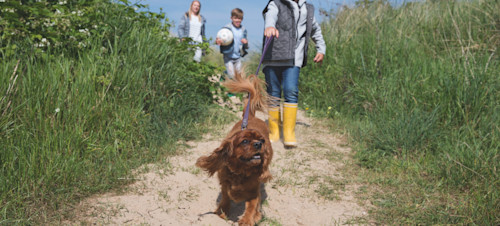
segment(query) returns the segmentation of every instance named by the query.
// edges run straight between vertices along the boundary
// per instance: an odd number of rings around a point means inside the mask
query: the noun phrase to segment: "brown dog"
[[[269,138],[269,132],[267,124],[263,121],[255,117],[255,110],[263,110],[267,103],[267,94],[264,90],[262,81],[257,76],[253,75],[243,78],[241,74],[236,74],[235,79],[224,83],[224,86],[228,88],[230,92],[246,92],[250,94],[250,100],[246,102],[250,107],[248,118],[248,124],[246,128],[242,129],[243,120],[240,120],[232,129],[223,141],[221,145],[208,156],[203,156],[198,159],[196,163],[197,166],[207,171],[211,176],[217,172],[221,188],[222,198],[215,212],[216,214],[225,219],[231,205],[230,200],[237,202],[245,201],[245,211],[243,217],[238,221],[239,225],[253,225],[261,220],[260,206],[261,202],[261,184],[270,180],[272,176],[269,171],[269,165],[272,159],[273,153],[272,147]]]

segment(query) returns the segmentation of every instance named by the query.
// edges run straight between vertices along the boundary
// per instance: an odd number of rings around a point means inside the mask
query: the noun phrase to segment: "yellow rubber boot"
[[[295,130],[296,120],[298,105],[297,103],[284,103],[283,120],[283,131],[284,143],[285,147],[297,147],[297,141],[295,137]]]
[[[270,133],[269,137],[271,142],[275,142],[279,141],[280,137],[279,125],[280,121],[280,111],[279,107],[273,107],[268,110],[269,115],[268,120],[268,122]]]

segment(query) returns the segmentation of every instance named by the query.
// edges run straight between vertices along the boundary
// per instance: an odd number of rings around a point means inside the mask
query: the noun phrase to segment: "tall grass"
[[[327,45],[326,61],[322,67],[312,66],[304,68],[301,80],[301,101],[329,117],[354,120],[358,126],[350,130],[355,140],[363,145],[357,153],[360,164],[368,168],[383,169],[389,172],[395,168],[401,168],[396,172],[403,172],[411,168],[418,172],[411,180],[422,181],[422,187],[432,188],[430,192],[441,193],[440,200],[429,202],[412,214],[402,211],[389,214],[387,210],[416,204],[418,199],[402,201],[392,199],[393,205],[382,205],[377,219],[384,223],[398,222],[427,224],[456,223],[473,223],[483,225],[494,225],[499,223],[500,201],[500,181],[498,176],[500,141],[500,104],[500,64],[498,50],[500,43],[500,3],[496,1],[442,1],[406,4],[399,8],[393,8],[387,4],[374,4],[364,7],[342,9],[335,14],[322,26]]]
[[[157,160],[173,152],[179,140],[194,139],[204,132],[200,126],[210,115],[211,97],[207,77],[212,74],[215,67],[205,64],[197,64],[192,61],[192,52],[176,39],[161,36],[152,31],[160,29],[159,24],[131,21],[124,14],[103,21],[112,25],[113,39],[93,39],[86,49],[67,52],[53,52],[49,49],[43,53],[34,50],[30,43],[16,43],[24,48],[26,54],[20,52],[1,59],[0,75],[0,224],[10,224],[14,223],[29,224],[51,221],[54,212],[67,208],[84,196],[130,182],[127,176],[133,168],[150,161]]]

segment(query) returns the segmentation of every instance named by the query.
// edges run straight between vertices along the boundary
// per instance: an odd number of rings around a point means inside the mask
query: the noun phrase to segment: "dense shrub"
[[[0,3],[0,50],[2,55],[11,55],[17,52],[27,51],[19,46],[19,41],[29,41],[36,51],[43,51],[49,48],[67,51],[73,49],[81,49],[97,43],[91,43],[90,38],[99,38],[112,41],[122,30],[118,26],[126,25],[130,27],[132,23],[151,24],[157,24],[156,29],[150,32],[167,34],[169,23],[164,27],[160,24],[165,15],[161,13],[155,13],[146,11],[140,12],[135,11],[145,6],[140,4],[131,4],[126,0],[119,0],[120,5],[108,0],[74,1],[60,0],[8,0]],[[128,20],[131,24],[122,23]]]

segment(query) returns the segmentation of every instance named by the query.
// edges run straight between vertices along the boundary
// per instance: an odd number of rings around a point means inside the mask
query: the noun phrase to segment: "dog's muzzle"
[[[253,144],[254,148],[258,150],[260,150],[262,146],[262,143],[261,142],[257,142]]]

